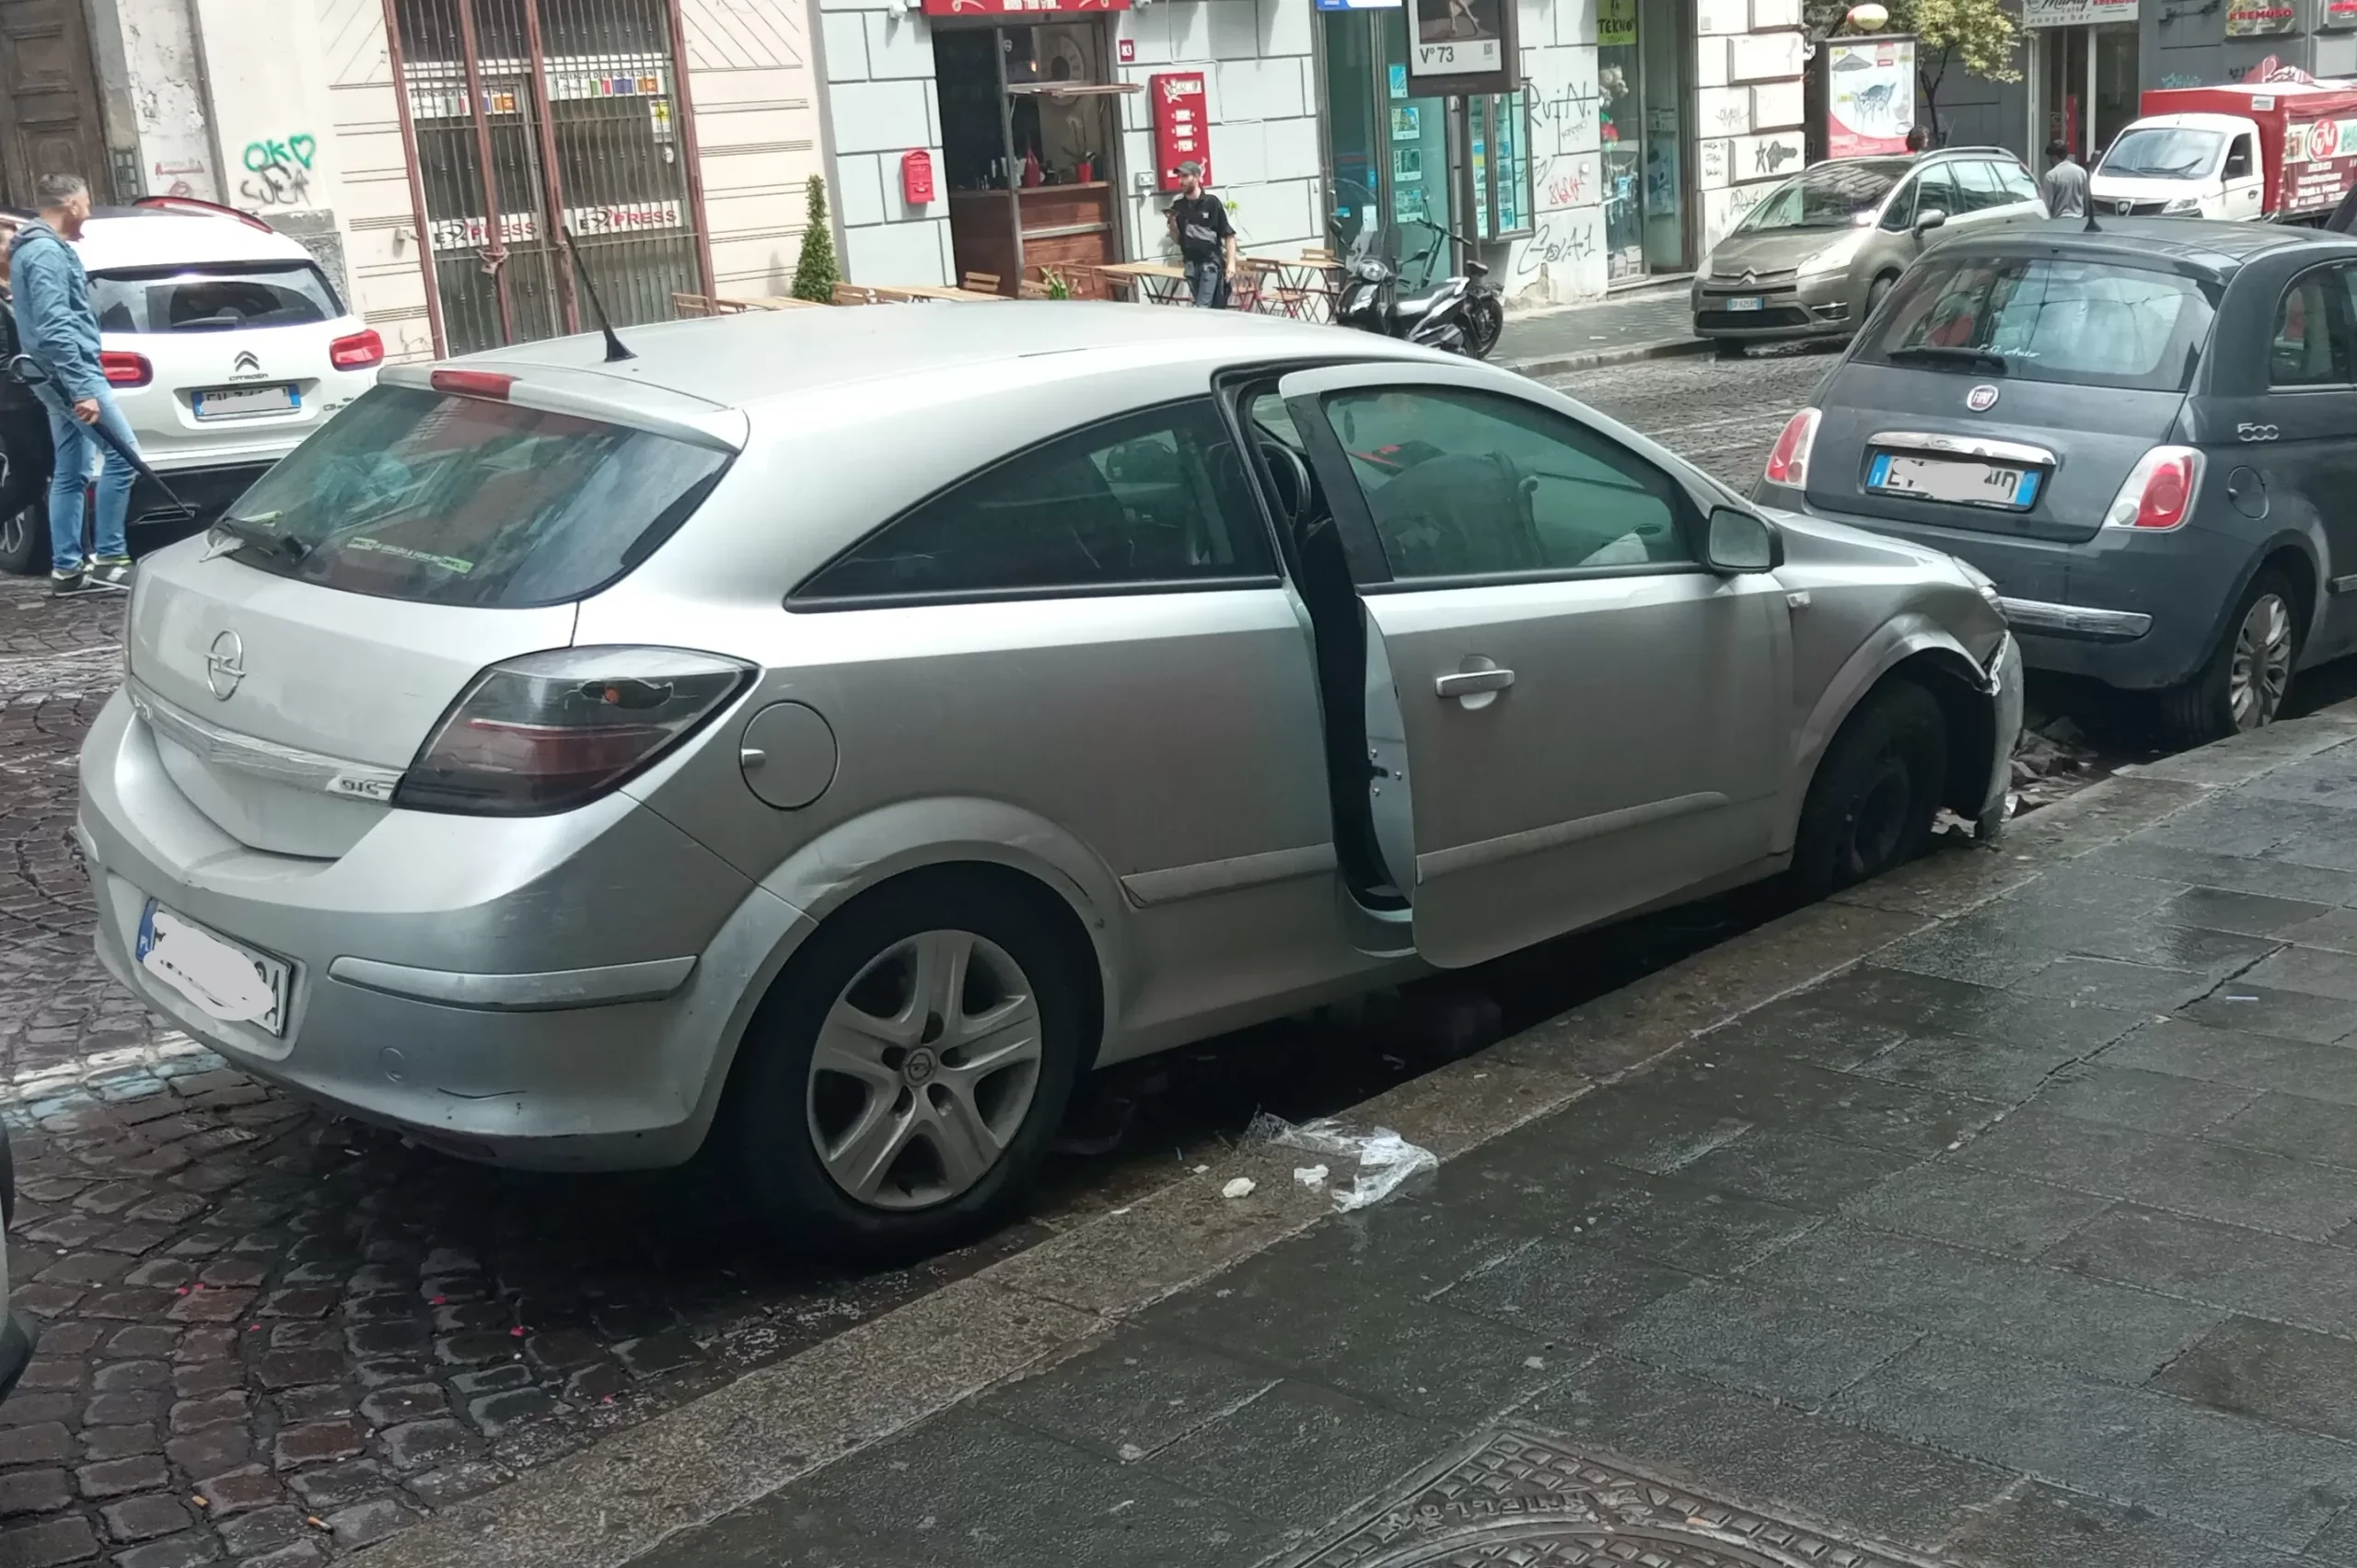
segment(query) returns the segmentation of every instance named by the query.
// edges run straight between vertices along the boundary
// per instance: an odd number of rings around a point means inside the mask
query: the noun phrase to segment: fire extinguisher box
[[[900,163],[906,204],[913,206],[926,205],[935,200],[934,168],[930,153],[923,148],[905,152]]]

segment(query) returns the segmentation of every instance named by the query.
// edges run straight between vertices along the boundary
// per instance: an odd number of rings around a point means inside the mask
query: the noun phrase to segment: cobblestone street
[[[698,1172],[605,1179],[537,1177],[474,1168],[315,1113],[248,1079],[151,1016],[103,975],[90,948],[91,900],[68,848],[78,738],[118,679],[122,605],[107,599],[52,604],[37,583],[0,582],[0,819],[10,868],[0,893],[0,1090],[15,1140],[21,1203],[10,1241],[17,1301],[48,1323],[39,1359],[0,1414],[0,1565],[31,1568],[108,1558],[132,1568],[228,1561],[298,1568],[387,1537],[418,1517],[903,1303],[1182,1171],[1196,1145],[1071,1164],[1039,1219],[971,1253],[859,1279],[812,1276],[757,1243]],[[1678,360],[1577,375],[1567,386],[1745,484],[1788,410],[1827,362],[1782,356],[1736,366]],[[1327,1047],[1376,1076],[1296,1069],[1315,1087],[1225,1089],[1189,1138],[1234,1132],[1255,1106],[1308,1093],[1341,1107],[1425,1065],[1379,1031]],[[1506,1010],[1538,1017],[1571,1003],[1548,980]],[[1624,943],[1593,983],[1650,960]],[[1689,920],[1673,937],[1687,951],[1720,928]],[[1524,979],[1508,969],[1492,981],[1503,994]]]

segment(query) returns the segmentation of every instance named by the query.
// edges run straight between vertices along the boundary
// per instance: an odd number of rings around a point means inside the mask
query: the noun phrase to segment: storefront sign
[[[2296,22],[2296,7],[2292,0],[2229,0],[2225,11],[2224,31],[2227,36],[2245,37],[2293,32]]]
[[[1638,41],[1638,0],[1597,0],[1597,43],[1600,48],[1634,47]]]
[[[1412,97],[1506,93],[1519,88],[1519,53],[1517,46],[1517,0],[1415,0],[1410,14],[1411,29],[1407,72]]]
[[[2138,0],[2023,0],[2023,26],[2030,28],[2094,25],[2131,22],[2138,20]]]
[[[923,14],[934,16],[988,16],[1124,10],[1132,8],[1132,0],[922,0]]]
[[[1159,189],[1169,192],[1181,186],[1180,164],[1191,161],[1202,165],[1202,180],[1208,185],[1213,178],[1208,133],[1205,80],[1202,72],[1155,73],[1148,82]]]
[[[1828,55],[1827,151],[1831,158],[1904,153],[1915,116],[1915,41],[1910,36],[1859,41],[1833,40],[1826,45]]]
[[[2324,0],[2320,12],[2318,25],[2329,29],[2341,29],[2357,28],[2357,0]]]
[[[1314,0],[1315,7],[1319,10],[1334,11],[1365,9],[1396,9],[1402,6],[1404,0]]]

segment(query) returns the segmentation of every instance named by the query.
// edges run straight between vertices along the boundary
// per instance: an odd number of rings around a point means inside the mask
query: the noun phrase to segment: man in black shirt
[[[1236,236],[1224,203],[1202,188],[1200,164],[1190,161],[1180,164],[1181,193],[1168,207],[1169,232],[1179,244],[1185,277],[1195,307],[1208,308],[1219,306],[1223,284],[1236,273]]]

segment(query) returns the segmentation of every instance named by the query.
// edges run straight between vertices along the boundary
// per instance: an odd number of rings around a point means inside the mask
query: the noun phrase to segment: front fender
[[[1778,852],[1790,850],[1796,834],[1800,812],[1817,769],[1836,733],[1862,699],[1891,670],[1910,660],[1925,656],[1972,689],[1992,699],[1992,724],[1998,686],[1947,629],[1921,611],[1910,611],[1885,621],[1854,650],[1818,693],[1796,731],[1786,775],[1795,783],[1782,817]]]

